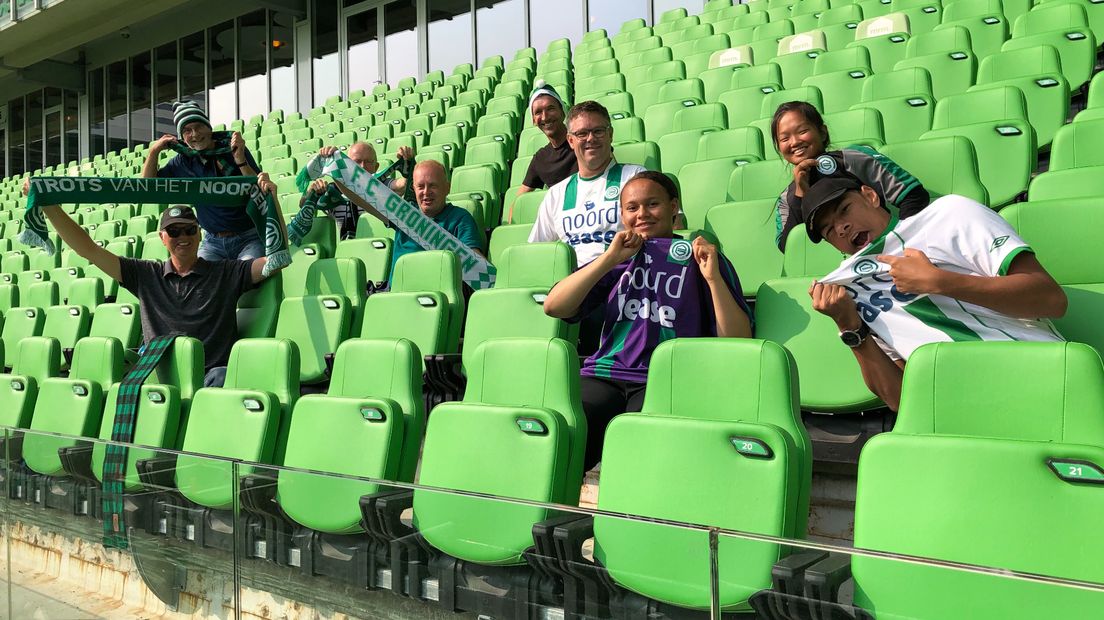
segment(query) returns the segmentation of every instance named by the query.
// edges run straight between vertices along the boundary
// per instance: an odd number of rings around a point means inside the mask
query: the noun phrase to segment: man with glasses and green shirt
[[[610,115],[604,106],[594,101],[584,101],[572,107],[568,114],[568,142],[575,154],[578,164],[578,171],[552,187],[542,201],[528,242],[564,241],[575,250],[579,267],[591,262],[603,253],[620,227],[620,188],[637,174],[647,169],[638,165],[617,163],[613,156],[612,142],[613,138]]]

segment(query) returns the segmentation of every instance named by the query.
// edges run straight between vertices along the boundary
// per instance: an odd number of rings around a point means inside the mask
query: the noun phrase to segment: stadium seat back
[[[40,335],[44,326],[46,316],[44,311],[39,307],[13,307],[5,313],[2,331],[0,335],[5,353],[4,362],[7,367],[12,368],[18,367],[20,360],[20,343],[26,338]]]
[[[239,338],[260,338],[271,337],[275,331],[280,301],[284,297],[283,286],[283,275],[282,271],[265,280],[254,288],[239,297],[236,312],[236,320]]]
[[[792,180],[792,172],[789,164],[777,158],[759,162],[752,162],[744,166],[740,166],[733,170],[729,179],[728,192],[729,200],[738,202],[771,198],[776,199]],[[769,146],[766,150],[775,150]]]
[[[713,207],[705,214],[704,229],[716,238],[723,253],[733,264],[739,276],[745,297],[754,297],[763,281],[779,278],[782,271],[782,257],[773,242],[776,229],[775,217],[776,199],[763,200],[735,203],[725,203]]]
[[[307,384],[321,382],[327,379],[326,355],[334,355],[338,346],[349,334],[353,319],[353,307],[346,296],[339,295],[314,295],[306,297],[286,298],[281,302],[275,337],[279,339],[288,339],[296,344],[300,353],[300,381]]]
[[[976,152],[971,142],[962,136],[950,136],[905,143],[890,143],[880,152],[904,169],[909,171],[923,183],[932,200],[947,194],[960,194],[983,204],[989,204],[988,192],[979,177]]]
[[[1104,157],[1099,150],[1099,141],[1104,134],[1104,119],[1074,122],[1062,127],[1056,132],[1051,150],[1050,170],[1061,170],[1091,166],[1099,166],[1104,165]]]
[[[356,238],[339,241],[336,252],[336,258],[357,259],[364,265],[366,281],[374,283],[387,282],[389,275],[393,240],[386,238]]]
[[[471,372],[466,360],[471,359],[479,345],[492,339],[528,337],[537,338],[557,338],[572,342],[576,341],[578,326],[544,314],[543,304],[549,289],[545,287],[528,288],[497,288],[477,291],[470,297],[468,318],[463,341],[462,360],[466,372]]]
[[[785,247],[782,273],[786,277],[803,277],[820,278],[833,271],[837,268],[844,256],[828,242],[814,243],[809,239],[806,228],[802,226],[795,226],[789,233]]]
[[[698,145],[698,160],[714,159],[722,157],[753,156],[762,159],[764,147],[762,133],[755,127],[743,127],[716,131],[702,135]]]
[[[823,115],[824,123],[831,128],[831,134],[833,148],[845,147],[855,145],[862,145],[877,149],[881,148],[886,142],[884,125],[881,114],[876,108],[859,108]]]
[[[707,212],[713,207],[730,201],[728,189],[715,180],[729,178],[741,167],[750,164],[747,158],[737,156],[735,157],[724,157],[699,161],[684,165],[679,172],[679,178],[685,189],[682,194],[681,205],[686,222],[688,229],[698,229],[704,225]]]
[[[497,270],[495,289],[514,288],[544,288],[549,290],[557,283],[576,269],[576,257],[574,251],[562,242],[522,244],[505,248],[495,263]]]
[[[52,306],[45,309],[45,320],[43,324],[42,336],[56,339],[63,350],[73,348],[79,340],[88,334],[91,323],[91,316],[86,307],[77,305],[69,305],[67,306]],[[68,365],[63,363],[63,367]]]
[[[136,405],[136,414],[133,437],[131,443],[135,446],[146,446],[171,449],[175,448],[181,417],[181,405],[179,391],[175,386],[146,384],[141,386]],[[158,455],[156,451],[144,448],[130,447],[127,454],[123,487],[125,492],[135,492],[144,488],[138,476],[136,463],[141,460],[154,458]],[[110,387],[107,393],[98,436],[103,441],[111,441],[114,424],[120,383]],[[92,470],[97,479],[102,480],[107,443],[94,443],[92,447]]]
[[[360,337],[364,339],[406,339],[412,341],[423,355],[458,352],[458,341],[450,340],[449,325],[449,302],[443,293],[436,291],[412,292],[392,292],[370,295],[364,305]]]
[[[59,287],[58,283],[50,281],[36,282],[27,287],[27,294],[26,305],[42,308],[47,308],[60,303]],[[100,280],[92,278],[90,280],[99,285],[101,290],[100,301],[102,301],[102,284]],[[97,304],[84,304],[88,307],[93,307]],[[73,303],[80,304],[84,302],[78,300]]]
[[[54,433],[76,437],[92,437],[99,427],[103,404],[102,386],[97,382],[56,377],[43,379],[38,385],[38,393],[29,429],[43,433]],[[32,471],[45,475],[59,475],[64,473],[58,451],[62,448],[77,446],[79,439],[41,434],[29,434],[24,436],[22,452],[25,463]]]
[[[840,346],[837,327],[832,319],[813,310],[808,292],[810,281],[807,277],[768,280],[760,288],[756,297],[756,336],[782,345],[794,356],[801,379],[800,400],[802,409],[822,412],[843,413],[862,411],[878,406],[880,402],[865,385],[858,366],[850,350]]]

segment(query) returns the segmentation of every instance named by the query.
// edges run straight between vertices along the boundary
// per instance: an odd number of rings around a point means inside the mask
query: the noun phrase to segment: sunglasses
[[[199,228],[195,225],[188,226],[175,226],[166,228],[165,231],[171,238],[179,238],[181,235],[190,236],[197,234]]]

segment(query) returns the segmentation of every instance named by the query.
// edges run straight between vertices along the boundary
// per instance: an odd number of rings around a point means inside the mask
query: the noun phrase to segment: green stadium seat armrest
[[[361,524],[371,537],[384,541],[391,541],[394,537],[389,533],[395,531],[412,533],[413,529],[407,528],[399,519],[402,509],[395,516],[395,522],[385,525],[380,521],[379,504],[390,506],[389,510],[393,510],[398,506],[413,507],[413,494],[410,490],[393,488],[362,496],[359,501],[362,515]]]
[[[570,615],[579,614],[575,617],[600,617],[599,610],[609,602],[610,594],[616,589],[605,568],[587,559],[583,553],[583,544],[594,536],[593,516],[578,517],[556,526],[553,531],[557,560],[566,572],[565,579],[565,613]],[[567,593],[570,589],[575,591],[574,601],[569,601]],[[577,605],[575,609],[569,610],[571,604]]]
[[[421,535],[401,521],[401,514],[413,507],[413,491],[404,489],[391,489],[360,497],[360,503],[363,525],[371,537],[390,544],[392,551],[390,560],[392,576],[391,591],[401,596],[405,595],[404,584],[408,579],[411,584],[421,583],[428,576],[429,549]]]
[[[175,489],[175,471],[178,455],[172,454],[153,458],[138,460],[135,465],[140,479],[144,486],[154,489]]]
[[[585,588],[580,587],[584,581],[575,575],[586,565],[576,567],[562,558],[571,551],[560,552],[556,532],[560,527],[564,528],[564,540],[573,541],[575,536],[591,532],[583,540],[592,535],[593,519],[587,516],[571,513],[550,518],[534,524],[532,532],[534,543],[533,552],[525,554],[527,561],[541,570],[559,577],[564,581],[564,604],[565,614],[574,617],[583,617],[582,613],[586,604]],[[578,545],[566,544],[571,549],[581,548],[581,541]]]
[[[805,591],[810,598],[827,603],[840,601],[840,591],[842,586],[851,579],[850,555],[831,553],[826,557],[805,570]]]
[[[266,472],[259,473],[255,472],[242,478],[240,482],[239,496],[242,508],[248,513],[271,517],[287,521],[287,518],[276,502],[277,480],[275,476]]]
[[[92,458],[93,444],[88,444],[59,448],[58,453],[63,470],[69,475],[81,481],[98,485],[99,483],[92,470]]]
[[[783,558],[772,568],[772,589],[760,591],[751,598],[751,605],[761,617],[781,620],[791,618],[832,618],[842,620],[874,620],[865,609],[853,607],[850,603],[852,596],[846,592],[853,587],[849,555],[814,551],[803,551]]]
[[[466,386],[466,379],[462,370],[462,357],[460,353],[426,355],[424,358],[426,371],[426,379],[432,393],[440,399],[434,402],[443,402],[460,400]]]

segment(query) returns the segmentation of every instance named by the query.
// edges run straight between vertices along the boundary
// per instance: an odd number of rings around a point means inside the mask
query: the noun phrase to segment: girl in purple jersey
[[[599,307],[605,310],[599,350],[584,361],[581,370],[581,397],[591,431],[587,443],[586,465],[589,470],[599,461],[606,424],[617,414],[642,410],[649,360],[657,345],[672,338],[709,336],[751,337],[751,315],[732,264],[703,236],[690,241],[673,236],[674,225],[680,206],[675,184],[663,173],[648,171],[637,174],[621,190],[621,218],[624,229],[616,234],[604,254],[555,285],[544,302],[546,314],[569,321],[577,321]]]

